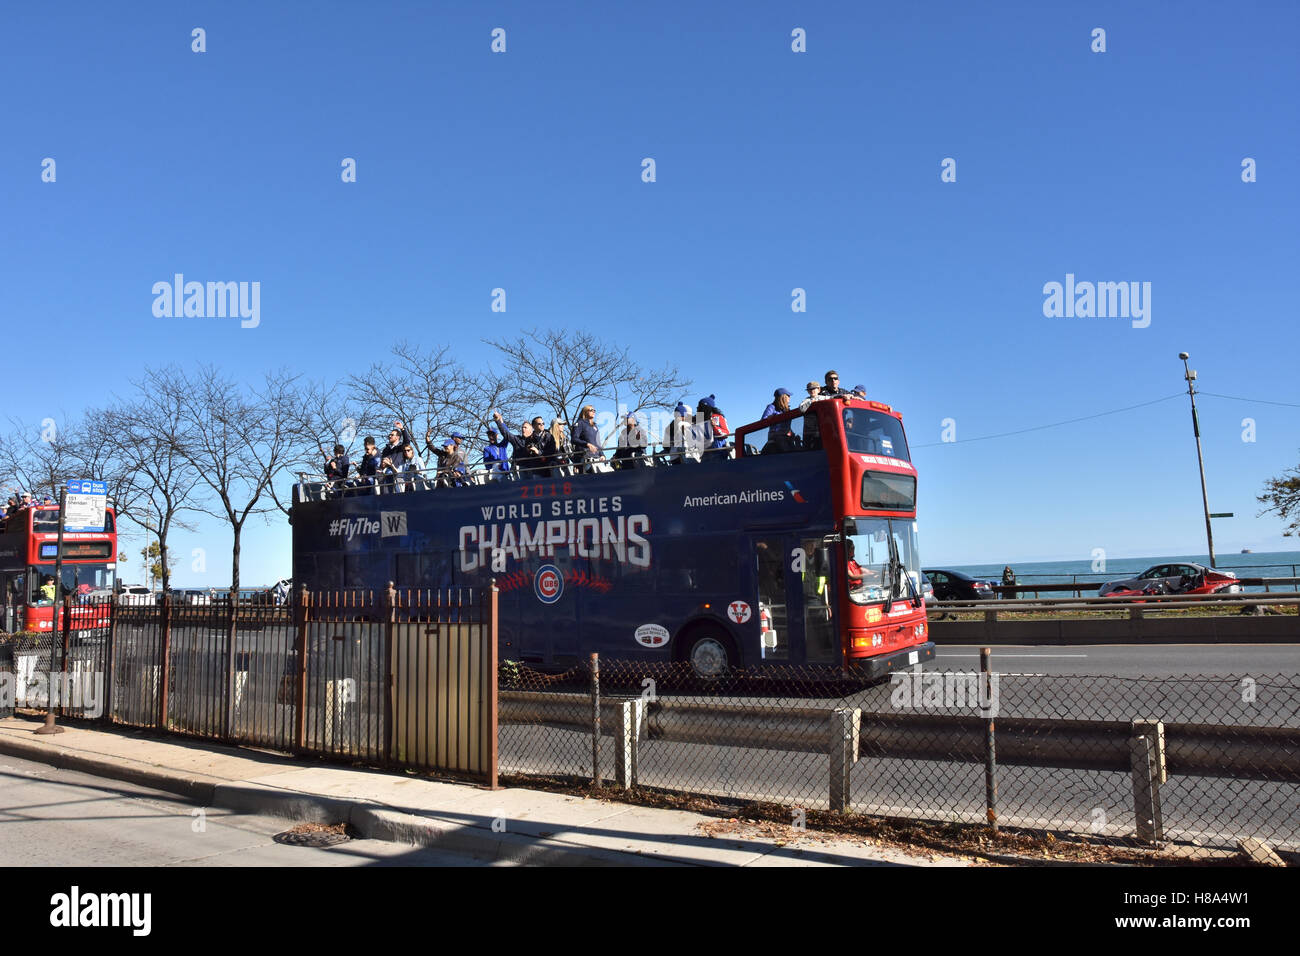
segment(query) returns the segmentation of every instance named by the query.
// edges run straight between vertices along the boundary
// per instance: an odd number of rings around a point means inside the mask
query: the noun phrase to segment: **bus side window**
[[[670,594],[690,593],[697,589],[696,579],[693,569],[699,555],[694,553],[690,539],[669,539],[660,546],[661,551],[658,561],[658,591]]]
[[[822,446],[820,434],[819,423],[817,418],[816,403],[814,403],[802,419],[802,433],[801,437],[803,451],[821,450]]]

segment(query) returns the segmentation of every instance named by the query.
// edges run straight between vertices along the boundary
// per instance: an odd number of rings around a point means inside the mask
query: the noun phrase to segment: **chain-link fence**
[[[1224,851],[1253,836],[1284,852],[1300,852],[1300,681],[1296,674],[1134,677],[999,673],[993,661],[984,672],[904,672],[876,684],[824,667],[771,665],[702,679],[686,664],[589,659],[555,674],[509,660],[496,667],[497,711],[494,719],[475,674],[491,674],[490,605],[481,595],[396,593],[309,599],[291,606],[114,606],[110,619],[93,607],[65,616],[56,633],[21,634],[0,639],[0,715],[41,713],[52,702],[61,714],[274,748],[429,769],[493,766],[487,727],[498,721],[496,764],[505,775],[568,786],[609,785],[635,790],[891,818],[1065,833],[1100,842]]]
[[[685,665],[600,660],[597,675],[586,661],[561,675],[547,675],[510,661],[501,666],[501,769],[505,775],[603,783],[814,810],[836,810],[876,816],[1073,834],[1090,840],[1136,846],[1176,844],[1192,849],[1232,850],[1241,838],[1257,837],[1284,851],[1300,851],[1300,677],[1293,675],[1134,677],[941,672],[895,674],[889,682],[870,684],[814,667],[771,667],[705,680]]]

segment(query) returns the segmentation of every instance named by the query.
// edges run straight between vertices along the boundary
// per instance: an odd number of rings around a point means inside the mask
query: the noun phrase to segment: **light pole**
[[[1195,392],[1194,383],[1198,374],[1188,366],[1189,353],[1179,352],[1179,358],[1184,362],[1185,376],[1188,386],[1194,432],[1196,443],[1206,529],[1209,558],[1211,568],[1217,567],[1213,539],[1210,514],[1208,508],[1208,496],[1206,485],[1198,417],[1195,402]]]

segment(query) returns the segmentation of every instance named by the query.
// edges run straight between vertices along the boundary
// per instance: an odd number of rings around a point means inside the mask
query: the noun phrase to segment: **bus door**
[[[2,623],[4,633],[15,633],[25,630],[25,616],[24,611],[26,604],[25,583],[26,577],[23,571],[11,570],[0,573],[0,596],[3,600]]]
[[[754,538],[760,608],[770,614],[772,631],[764,636],[762,651],[762,660],[784,662],[836,663],[841,659],[833,615],[835,586],[830,563],[831,552],[820,536],[808,537],[787,533],[761,535]]]

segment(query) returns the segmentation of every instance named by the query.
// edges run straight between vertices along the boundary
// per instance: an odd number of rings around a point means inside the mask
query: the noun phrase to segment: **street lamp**
[[[1211,568],[1217,567],[1212,532],[1210,513],[1208,509],[1208,501],[1198,417],[1195,402],[1195,390],[1194,383],[1198,374],[1188,366],[1189,352],[1179,352],[1179,358],[1183,361],[1191,406],[1192,419],[1197,452],[1206,528],[1209,559]]]

